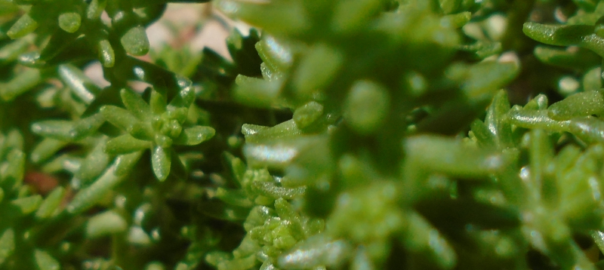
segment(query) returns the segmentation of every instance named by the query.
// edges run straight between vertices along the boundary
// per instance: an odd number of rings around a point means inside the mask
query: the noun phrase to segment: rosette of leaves
[[[229,154],[224,154],[225,160],[227,165],[229,178],[238,189],[231,188],[227,185],[218,187],[213,191],[215,199],[203,204],[202,211],[207,215],[232,221],[243,221],[243,226],[247,234],[238,247],[233,252],[215,251],[206,255],[206,261],[219,269],[252,269],[262,264],[261,268],[274,268],[278,263],[279,257],[296,244],[324,230],[324,222],[320,219],[310,218],[304,215],[292,205],[288,201],[302,197],[305,191],[305,187],[289,188],[281,185],[278,178],[273,177],[266,168],[262,169],[247,169],[245,164],[239,159]],[[225,204],[220,207],[216,206]],[[220,205],[218,201],[222,201]]]
[[[183,172],[184,168],[173,149],[171,145],[196,145],[211,138],[215,132],[213,128],[205,126],[192,125],[186,122],[189,110],[195,98],[194,90],[190,87],[185,87],[167,104],[165,90],[163,93],[154,88],[150,89],[149,104],[138,94],[126,88],[120,91],[122,101],[126,109],[110,105],[103,106],[100,111],[106,120],[127,133],[108,141],[104,151],[110,154],[120,154],[136,152],[146,149],[152,149],[151,162],[154,174],[161,181],[165,181],[174,167]]]

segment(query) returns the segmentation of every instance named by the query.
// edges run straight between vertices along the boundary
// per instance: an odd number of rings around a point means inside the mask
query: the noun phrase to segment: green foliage
[[[147,269],[217,269],[221,270],[276,269],[600,269],[604,264],[604,135],[602,77],[604,0],[512,0],[273,0],[269,1],[215,0],[212,4],[220,11],[253,27],[246,35],[233,28],[226,41],[229,56],[205,49],[198,53],[185,47],[151,49],[145,28],[161,17],[169,2],[197,3],[206,1],[138,1],[106,0],[76,1],[0,0],[0,269]],[[98,87],[83,71],[92,62],[100,62],[108,87]],[[148,88],[138,92],[131,82],[143,82]],[[151,61],[141,60],[149,53]]]

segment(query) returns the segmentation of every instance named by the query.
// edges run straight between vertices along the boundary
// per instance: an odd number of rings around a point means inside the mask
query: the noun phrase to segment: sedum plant
[[[166,270],[207,269],[231,270],[264,269],[604,269],[604,135],[602,77],[604,2],[596,0],[351,0],[273,0],[269,1],[215,0],[210,4],[218,11],[253,28],[246,34],[234,27],[225,41],[227,53],[166,46],[151,50],[145,28],[160,18],[170,2],[192,5],[207,1],[144,1],[102,0],[82,1],[0,0],[0,269]],[[83,72],[89,64],[99,62],[108,87],[99,86]]]

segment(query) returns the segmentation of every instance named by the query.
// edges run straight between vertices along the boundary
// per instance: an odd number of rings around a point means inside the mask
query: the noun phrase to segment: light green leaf
[[[35,253],[35,259],[39,270],[60,270],[61,268],[59,262],[49,254],[47,252],[37,249],[36,249],[34,255]]]
[[[109,140],[106,145],[105,150],[106,153],[111,155],[120,154],[125,154],[143,150],[148,149],[153,145],[150,141],[146,141],[137,139],[128,134],[124,134],[126,135],[119,136]]]
[[[55,139],[68,141],[71,140],[70,135],[73,125],[71,121],[61,120],[47,120],[43,121],[32,124],[31,128],[32,132],[38,135],[45,137],[53,138]]]
[[[24,153],[16,149],[14,149],[8,154],[7,159],[8,163],[8,167],[4,173],[4,180],[12,180],[15,187],[23,180],[25,169],[25,157]]]
[[[27,69],[27,70],[20,72],[7,83],[0,83],[0,96],[3,100],[8,101],[12,100],[18,96],[30,90],[40,83],[41,79],[41,75],[39,69]]]
[[[87,18],[90,20],[98,19],[101,15],[104,10],[107,3],[107,0],[92,0],[88,6],[87,13]]]
[[[63,198],[65,191],[63,187],[58,187],[53,190],[41,204],[35,214],[36,218],[39,220],[48,218],[54,215],[59,207]]]
[[[548,116],[555,120],[567,120],[578,117],[584,117],[594,115],[600,115],[604,114],[604,94],[599,91],[590,91],[586,92],[578,93],[568,97],[563,100],[553,104],[548,108]]]
[[[15,237],[14,230],[11,228],[5,230],[0,238],[0,266],[14,253],[15,249]]]
[[[293,119],[297,126],[298,127],[303,129],[309,126],[319,119],[320,116],[323,115],[323,111],[324,109],[322,105],[314,101],[311,101],[298,108],[294,112]]]
[[[79,214],[87,210],[103,199],[104,197],[108,195],[113,188],[122,182],[126,178],[122,175],[116,175],[116,167],[121,165],[125,167],[122,168],[123,171],[128,171],[137,163],[133,160],[140,158],[140,154],[133,154],[129,155],[119,155],[114,162],[104,173],[101,177],[90,186],[79,191],[70,203],[66,207],[67,212],[73,215]]]
[[[376,83],[369,81],[358,81],[353,85],[345,102],[345,119],[354,130],[360,134],[365,135],[370,134],[380,127],[385,120],[389,110],[389,95],[387,89]]]
[[[145,31],[145,28],[141,26],[136,26],[131,28],[121,37],[120,41],[126,51],[130,54],[137,56],[141,56],[146,54],[149,50],[149,41]]]
[[[31,17],[27,14],[25,14],[19,18],[12,26],[8,31],[7,34],[11,39],[15,39],[23,37],[28,34],[34,31],[38,26],[38,22]]]
[[[90,104],[97,94],[101,93],[99,87],[94,84],[91,79],[86,76],[80,69],[75,66],[71,64],[64,64],[59,66],[58,71],[60,77],[73,92],[83,101],[87,104]]]
[[[43,140],[37,145],[36,145],[32,152],[30,157],[33,163],[39,163],[44,161],[53,156],[57,151],[66,146],[69,142],[53,139],[51,138],[47,138]]]
[[[126,175],[131,172],[133,168],[139,160],[143,152],[144,151],[139,151],[133,153],[120,156],[116,159],[116,164],[115,175],[118,176],[122,176]]]
[[[113,211],[107,211],[96,215],[90,218],[86,225],[86,234],[87,238],[92,239],[114,234],[120,233],[126,231],[128,227],[127,223],[122,216],[117,213]]]
[[[113,48],[111,44],[108,39],[103,39],[98,42],[99,54],[99,58],[101,61],[104,67],[110,68],[114,66],[115,64],[115,53]]]
[[[23,198],[16,199],[12,201],[11,200],[11,204],[15,206],[20,210],[22,215],[27,215],[37,210],[38,208],[41,204],[43,200],[41,196],[39,195],[33,195],[35,196],[31,196]]]
[[[186,85],[183,89],[179,91],[178,95],[175,96],[169,104],[169,108],[189,108],[195,99],[195,91],[193,87],[191,86],[192,84],[188,79],[180,81],[185,85]]]
[[[438,264],[443,269],[450,269],[456,264],[457,256],[452,248],[438,230],[434,227],[420,215],[414,212],[410,212],[407,219],[408,224],[405,228],[404,237],[402,241],[405,247],[411,251],[427,255],[428,259]]]
[[[84,182],[88,182],[102,173],[107,167],[110,161],[110,157],[105,151],[107,140],[107,138],[103,138],[103,139],[99,141],[95,147],[86,157],[82,162],[78,170],[74,176]]]
[[[185,128],[181,133],[178,138],[176,138],[174,142],[181,145],[196,145],[200,143],[208,140],[215,135],[215,131],[213,128],[204,126],[192,126],[194,127]]]
[[[121,97],[122,101],[127,109],[131,113],[137,118],[142,121],[149,121],[152,116],[150,106],[143,100],[141,96],[131,90],[123,88],[120,92]]]
[[[74,12],[67,12],[59,15],[58,21],[59,23],[59,27],[63,30],[69,33],[74,33],[79,30],[79,29],[81,25],[81,17],[78,13]]]
[[[169,174],[172,160],[172,158],[170,150],[156,145],[152,152],[152,165],[154,173],[158,180],[162,181],[166,180]]]
[[[127,110],[111,105],[104,105],[100,110],[101,113],[106,120],[115,126],[125,131],[131,130],[132,126],[140,121],[131,113]]]

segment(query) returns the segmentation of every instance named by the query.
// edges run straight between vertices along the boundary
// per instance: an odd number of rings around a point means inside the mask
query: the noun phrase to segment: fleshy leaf
[[[79,191],[70,203],[66,207],[67,212],[73,215],[80,214],[93,206],[104,198],[111,190],[125,179],[124,175],[119,176],[115,174],[117,166],[123,165],[122,171],[130,171],[140,156],[140,154],[136,155],[131,154],[129,155],[122,155],[117,157],[113,165],[108,168],[101,177],[91,185]]]
[[[153,171],[156,177],[161,181],[166,180],[169,174],[172,160],[172,156],[169,150],[159,146],[153,147],[152,156],[152,163]]]
[[[148,121],[151,117],[151,110],[149,106],[139,95],[128,89],[121,89],[120,93],[122,101],[127,109],[131,113],[137,118],[142,121]]]
[[[78,13],[72,12],[68,12],[61,14],[58,19],[59,21],[59,27],[65,31],[69,33],[75,33],[80,28],[81,22],[81,17]]]
[[[125,131],[131,130],[132,126],[139,122],[139,120],[127,110],[111,105],[107,105],[102,107],[100,111],[106,120],[117,127]]]
[[[91,239],[93,239],[126,231],[128,225],[124,219],[117,213],[113,211],[107,211],[91,217],[86,226],[86,236]]]
[[[140,56],[147,54],[149,50],[149,41],[144,28],[141,26],[136,26],[129,29],[120,39],[121,43],[126,51],[127,52],[133,55]]]
[[[109,140],[105,147],[105,152],[112,155],[119,154],[125,154],[134,152],[146,149],[148,149],[152,146],[152,142],[141,140],[135,138],[130,135],[126,134],[126,135],[119,136]]]
[[[9,228],[5,230],[0,238],[0,266],[11,256],[12,256],[15,250],[15,234],[13,228]]]
[[[39,270],[61,270],[59,262],[48,253],[44,251],[37,249],[34,251],[36,263],[37,265]]]
[[[54,215],[59,207],[63,198],[65,191],[64,187],[58,187],[53,190],[44,200],[36,212],[35,215],[38,220],[45,219],[50,217]]]
[[[196,145],[202,142],[206,141],[210,139],[214,136],[215,132],[214,128],[203,126],[192,126],[194,127],[185,128],[178,138],[176,138],[174,142],[181,145]]]

